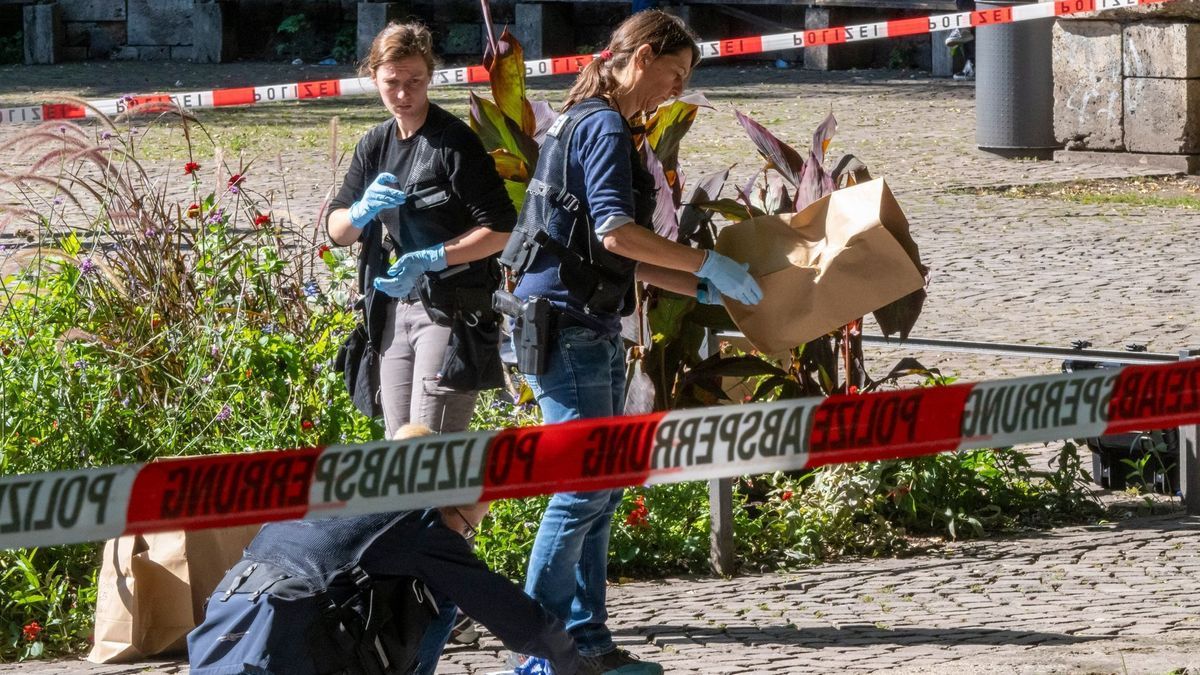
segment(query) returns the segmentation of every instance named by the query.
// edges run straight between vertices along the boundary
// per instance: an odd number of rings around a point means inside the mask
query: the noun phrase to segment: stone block
[[[98,22],[123,21],[127,18],[126,5],[126,0],[72,0],[63,4],[63,20],[69,22]]]
[[[570,3],[534,3],[518,2],[515,7],[515,29],[511,32],[522,42],[526,59],[538,59],[574,53],[575,43],[575,27],[572,21],[572,8]]]
[[[197,63],[219,63],[233,60],[237,53],[237,33],[236,26],[238,5],[234,2],[223,2],[211,1],[196,3],[193,9],[192,30],[193,45],[190,52],[186,57]]]
[[[451,23],[445,25],[441,32],[444,36],[440,50],[442,54],[455,55],[471,55],[476,56],[480,54],[478,50],[481,40],[485,39],[482,34],[482,23]]]
[[[838,44],[831,46],[815,47],[804,49],[804,68],[811,70],[837,70],[861,67],[870,67],[873,57],[873,45],[868,42]],[[847,9],[834,7],[808,7],[805,16],[805,30],[819,30],[853,24],[858,17]]]
[[[170,60],[172,47],[168,46],[140,46],[136,48],[137,50],[137,59],[141,61],[165,61]]]
[[[931,72],[934,77],[951,77],[954,73],[954,56],[950,48],[945,45],[945,40],[950,36],[951,30],[944,30],[931,32]]]
[[[67,43],[70,48],[83,48],[83,59],[92,58],[105,58],[120,46],[126,44],[126,21],[108,21],[104,22],[65,22]],[[71,56],[67,58],[74,60]]]
[[[26,65],[45,64],[53,64],[61,61],[66,40],[65,30],[61,14],[61,7],[56,3],[26,6],[23,9],[24,61]]]
[[[1124,29],[1124,73],[1127,77],[1200,78],[1200,24],[1185,23],[1143,22],[1126,25]]]
[[[1098,163],[1111,165],[1144,169],[1151,168],[1180,173],[1196,174],[1200,172],[1200,155],[1165,154],[1117,152],[1059,150],[1054,153],[1054,161],[1059,162],[1084,162],[1092,164]]]
[[[1122,78],[1122,39],[1121,26],[1115,22],[1099,21],[1058,22],[1053,30],[1054,137],[1069,149],[1106,150],[1122,150],[1125,144]]]
[[[356,30],[357,52],[357,59],[364,59],[368,55],[372,43],[377,34],[391,21],[405,19],[408,4],[396,2],[359,2],[357,8],[357,26]]]
[[[136,46],[165,46],[188,45],[193,43],[191,35],[193,0],[128,0],[128,44]]]
[[[195,53],[194,46],[174,46],[169,48],[170,55],[169,57],[171,61],[194,61]]]
[[[1125,9],[1103,11],[1060,17],[1059,21],[1064,21],[1102,19],[1125,22],[1151,20],[1173,20],[1177,19],[1192,20],[1200,20],[1200,0],[1171,0],[1173,1],[1146,5]]]
[[[1125,145],[1130,152],[1194,154],[1200,152],[1200,79],[1132,78],[1126,78],[1124,84],[1124,109]]]
[[[139,48],[126,45],[115,49],[110,55],[110,59],[117,61],[121,61],[138,60]]]

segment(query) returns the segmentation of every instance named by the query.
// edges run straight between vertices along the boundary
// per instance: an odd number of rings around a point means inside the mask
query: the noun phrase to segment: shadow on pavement
[[[903,627],[891,629],[869,624],[848,624],[837,627],[830,626],[808,627],[739,625],[720,628],[706,626],[668,625],[615,628],[613,635],[639,635],[658,644],[702,644],[789,645],[814,648],[881,645],[885,644],[906,645],[929,644],[943,646],[972,645],[1020,645],[1024,646],[1067,645],[1107,639],[1099,636],[1082,636],[1059,633],[981,628],[960,629]]]

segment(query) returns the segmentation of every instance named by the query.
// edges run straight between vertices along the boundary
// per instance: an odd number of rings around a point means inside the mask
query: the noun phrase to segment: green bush
[[[222,453],[364,441],[381,436],[381,430],[354,409],[331,362],[355,319],[344,284],[355,272],[349,253],[321,246],[272,205],[250,172],[188,163],[169,175],[152,175],[136,161],[133,133],[110,128],[93,133],[68,124],[42,126],[24,139],[37,167],[50,170],[15,175],[8,197],[20,200],[0,216],[28,222],[28,238],[39,245],[0,253],[0,355],[0,473],[13,474],[140,462],[167,456]],[[0,553],[0,656],[4,660],[76,652],[91,622],[98,547],[86,545]],[[181,204],[167,197],[167,186],[180,175],[190,189],[191,201]],[[221,192],[201,195],[202,184],[222,184]],[[228,178],[210,179],[219,170]]]

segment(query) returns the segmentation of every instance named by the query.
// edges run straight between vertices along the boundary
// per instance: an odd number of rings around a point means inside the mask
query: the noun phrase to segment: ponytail
[[[655,58],[687,49],[691,50],[693,67],[699,60],[698,36],[679,18],[660,10],[646,10],[633,15],[621,23],[613,33],[606,48],[581,71],[569,92],[563,107],[564,112],[586,98],[598,97],[609,99],[619,90],[620,83],[614,74],[628,65],[636,50],[643,45],[649,45]]]

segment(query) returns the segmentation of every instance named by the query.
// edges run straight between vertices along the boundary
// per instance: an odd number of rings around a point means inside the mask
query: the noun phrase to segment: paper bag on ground
[[[906,297],[924,290],[924,278],[917,247],[909,235],[907,220],[882,178],[831,193],[799,213],[759,217],[728,226],[720,232],[715,250],[745,264],[763,289],[761,304],[750,307],[727,299],[725,304],[736,324],[758,350],[774,355],[811,341],[858,318],[903,299],[919,313],[920,297]],[[916,316],[912,314],[907,326],[884,328],[906,334]]]
[[[106,543],[98,579],[98,594],[93,648],[87,658],[94,663],[124,662],[186,649],[186,634],[203,620],[204,602],[259,529],[258,525],[219,529],[124,536]]]

